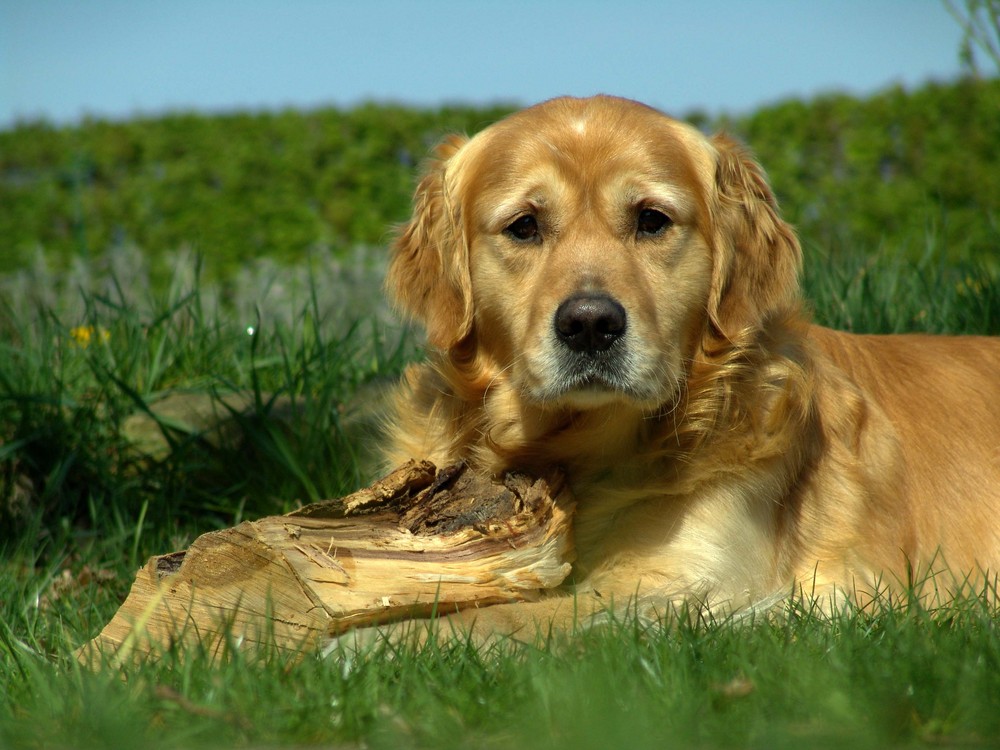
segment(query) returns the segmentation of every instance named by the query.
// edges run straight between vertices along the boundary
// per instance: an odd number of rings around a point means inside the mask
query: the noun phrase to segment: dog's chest
[[[778,548],[774,504],[768,497],[775,490],[751,479],[728,476],[684,494],[673,494],[669,485],[623,486],[620,476],[577,487],[578,515],[575,529],[577,553],[576,580],[588,587],[612,591],[627,585],[631,590],[617,593],[631,597],[637,593],[676,591],[679,597],[695,592],[726,599],[757,599],[782,584],[776,552]]]

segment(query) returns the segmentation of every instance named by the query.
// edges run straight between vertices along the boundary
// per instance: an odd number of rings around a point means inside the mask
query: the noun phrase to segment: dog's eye
[[[509,225],[504,231],[513,238],[520,241],[529,241],[538,238],[538,226],[536,218],[532,215],[528,214],[520,217]]]
[[[647,208],[640,210],[637,219],[637,234],[641,236],[653,236],[658,234],[667,228],[672,225],[672,221],[666,214],[654,209]]]

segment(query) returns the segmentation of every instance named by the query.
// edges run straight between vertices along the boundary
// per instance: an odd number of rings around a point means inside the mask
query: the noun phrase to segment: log
[[[126,600],[102,632],[78,651],[79,658],[89,664],[108,656],[120,660],[137,655],[154,655],[172,647],[197,645],[218,656],[233,647],[273,646],[294,650],[313,647],[352,628],[452,612],[466,608],[537,599],[541,591],[560,585],[569,573],[574,555],[571,532],[573,503],[560,473],[536,478],[512,471],[495,480],[477,475],[461,463],[439,470],[427,461],[411,461],[364,489],[346,497],[309,505],[286,515],[268,517],[200,536],[187,550],[151,558],[139,572]]]

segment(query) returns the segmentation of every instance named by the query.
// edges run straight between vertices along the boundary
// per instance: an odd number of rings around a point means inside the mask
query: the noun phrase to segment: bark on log
[[[571,536],[573,504],[559,473],[543,479],[510,472],[497,481],[477,476],[460,464],[437,471],[431,463],[411,461],[367,488],[343,498],[310,505],[286,515],[265,518],[201,536],[185,551],[153,557],[139,572],[126,601],[101,633],[78,651],[81,659],[92,664],[102,653],[123,659],[131,655],[152,653],[179,644],[197,644],[217,654],[232,646],[267,644],[289,649],[307,648],[352,628],[500,603],[536,599],[540,591],[559,585],[568,575],[574,555]]]

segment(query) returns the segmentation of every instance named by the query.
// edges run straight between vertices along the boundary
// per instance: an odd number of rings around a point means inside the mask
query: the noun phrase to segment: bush
[[[25,123],[0,134],[0,240],[7,269],[27,266],[41,247],[57,268],[67,268],[73,258],[93,258],[116,246],[136,245],[151,256],[153,278],[164,284],[169,277],[169,254],[188,247],[203,255],[207,278],[223,278],[250,261],[266,257],[284,264],[299,263],[320,249],[339,257],[357,245],[386,244],[392,225],[407,218],[417,165],[446,131],[475,132],[509,112],[509,107],[422,110],[368,104],[354,109],[209,116],[182,114],[123,122],[89,121],[74,127],[55,128],[44,123]],[[943,85],[931,84],[909,94],[898,87],[864,100],[835,94],[809,102],[787,101],[741,118],[689,117],[705,130],[728,129],[749,143],[767,169],[788,218],[799,227],[806,243],[837,251],[852,247],[877,247],[887,239],[919,249],[930,232],[944,253],[995,259],[1000,186],[1000,81],[969,80]]]

